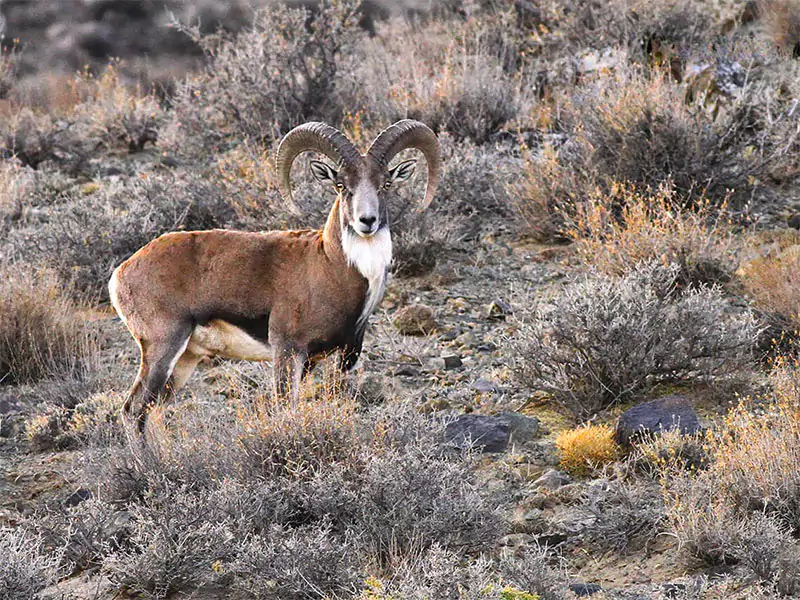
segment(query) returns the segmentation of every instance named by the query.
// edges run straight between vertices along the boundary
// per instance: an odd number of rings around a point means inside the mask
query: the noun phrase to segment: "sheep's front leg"
[[[296,400],[299,396],[300,386],[305,371],[308,358],[307,352],[289,345],[276,345],[273,355],[274,385],[274,391],[280,397],[290,397]]]

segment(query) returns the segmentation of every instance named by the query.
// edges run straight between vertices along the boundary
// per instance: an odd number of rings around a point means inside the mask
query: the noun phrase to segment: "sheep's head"
[[[388,225],[388,212],[385,201],[386,190],[409,179],[415,171],[416,160],[405,160],[390,168],[388,163],[400,152],[408,148],[417,148],[425,156],[428,167],[428,179],[423,208],[430,204],[438,184],[441,162],[438,142],[434,133],[423,123],[412,120],[404,120],[396,123],[379,134],[366,154],[360,154],[353,144],[338,130],[322,123],[307,123],[292,130],[283,139],[278,149],[276,166],[283,195],[291,202],[290,172],[292,163],[299,154],[308,151],[320,152],[337,163],[336,168],[322,161],[311,161],[312,174],[319,180],[331,183],[339,194],[341,222],[360,236],[369,237]]]

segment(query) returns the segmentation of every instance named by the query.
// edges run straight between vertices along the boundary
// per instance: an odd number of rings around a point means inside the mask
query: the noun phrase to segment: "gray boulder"
[[[540,423],[538,419],[515,412],[509,411],[503,411],[496,416],[508,424],[510,431],[510,435],[511,441],[520,444],[524,444],[532,440],[538,435],[540,427]]]
[[[616,436],[619,443],[624,446],[628,446],[641,437],[667,431],[678,430],[683,434],[690,434],[700,431],[701,427],[696,413],[686,398],[678,395],[670,395],[635,406],[621,415],[618,421],[616,429]]]
[[[445,441],[461,449],[473,446],[478,448],[483,452],[503,452],[508,446],[511,430],[508,422],[500,417],[474,414],[464,414],[447,424],[445,431]]]

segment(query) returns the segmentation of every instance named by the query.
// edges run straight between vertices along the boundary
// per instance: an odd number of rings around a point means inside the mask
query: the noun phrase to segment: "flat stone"
[[[538,489],[542,489],[554,490],[571,483],[572,479],[565,473],[556,469],[550,469],[535,481],[533,482],[533,486]]]
[[[472,383],[472,388],[477,391],[481,393],[489,393],[498,391],[499,389],[498,385],[495,383],[483,378],[479,378]]]
[[[787,222],[788,226],[795,229],[800,229],[800,213],[796,213],[789,217],[788,221]]]
[[[587,597],[602,592],[602,588],[599,584],[589,583],[574,583],[569,585],[569,589],[578,597]]]
[[[690,434],[700,431],[701,427],[696,413],[686,398],[678,395],[671,395],[641,404],[630,409],[621,415],[617,423],[616,434],[617,440],[621,445],[628,446],[643,436],[651,435],[667,431],[678,430],[683,434]]]
[[[498,417],[474,414],[464,414],[447,424],[445,431],[445,440],[461,449],[473,446],[484,452],[503,452],[507,448],[510,436],[510,427],[508,422]]]
[[[537,436],[540,428],[540,424],[539,420],[533,417],[510,411],[503,411],[497,415],[500,419],[504,421],[509,425],[511,441],[522,444],[532,440]]]

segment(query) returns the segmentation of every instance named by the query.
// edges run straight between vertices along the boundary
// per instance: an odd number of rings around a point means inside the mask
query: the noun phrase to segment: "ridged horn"
[[[401,151],[410,148],[415,148],[421,151],[425,157],[428,169],[428,177],[425,198],[420,208],[427,208],[433,199],[439,180],[441,169],[441,158],[439,144],[436,136],[432,130],[423,123],[415,120],[406,119],[397,122],[380,133],[371,145],[368,153],[381,167],[386,168],[391,160]]]
[[[290,176],[292,164],[301,153],[308,151],[318,151],[337,163],[353,164],[360,158],[360,154],[351,141],[337,129],[320,122],[309,122],[294,128],[283,137],[276,154],[276,168],[281,194],[293,205]]]

